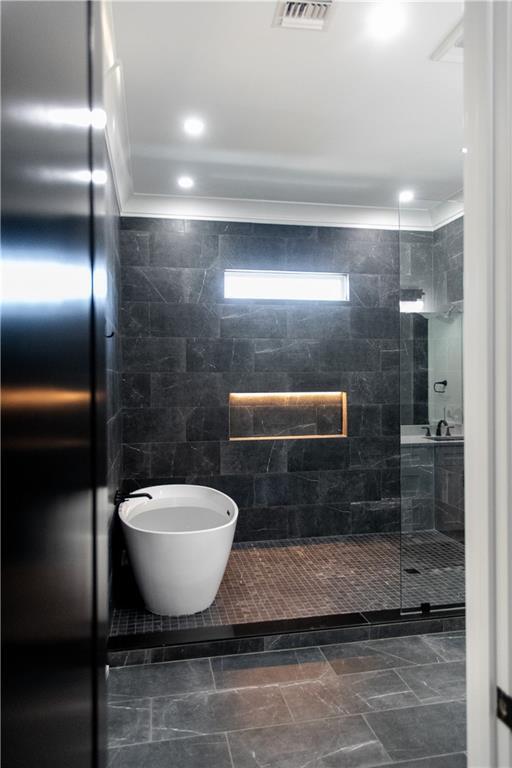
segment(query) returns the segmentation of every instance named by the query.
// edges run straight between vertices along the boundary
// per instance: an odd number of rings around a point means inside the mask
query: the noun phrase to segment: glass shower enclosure
[[[410,206],[400,206],[400,405],[401,439],[400,450],[401,484],[401,606],[403,611],[432,610],[464,606],[464,439],[462,349],[463,315],[463,195],[459,193],[444,201],[414,201],[414,220]],[[424,211],[425,228],[418,228],[418,213]]]

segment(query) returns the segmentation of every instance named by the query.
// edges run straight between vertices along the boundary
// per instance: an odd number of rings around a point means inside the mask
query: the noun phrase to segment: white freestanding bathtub
[[[153,497],[128,499],[120,505],[119,512],[135,577],[147,609],[155,614],[176,616],[193,614],[209,607],[215,598],[223,577],[231,549],[238,515],[238,507],[232,499],[221,492],[207,487],[192,485],[162,485],[139,489],[136,493],[145,493]]]

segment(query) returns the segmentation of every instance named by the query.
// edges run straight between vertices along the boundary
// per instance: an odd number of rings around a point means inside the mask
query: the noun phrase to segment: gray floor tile
[[[108,655],[109,664],[111,668],[132,665],[137,665],[149,662],[149,650],[143,649],[139,650],[134,650],[111,652]]]
[[[110,702],[108,708],[108,740],[109,746],[123,746],[150,740],[151,716],[150,699],[138,699]]]
[[[281,691],[295,721],[361,713],[418,705],[418,699],[395,671],[380,671],[358,674],[328,677],[318,681],[295,684],[281,687]]]
[[[459,702],[450,702],[368,714],[364,716],[393,760],[410,760],[421,757],[447,754],[466,750],[465,705]]]
[[[335,718],[308,723],[244,731],[228,734],[233,760],[234,768],[298,768],[306,765],[310,768],[368,768],[389,763],[389,758],[382,746],[360,716],[344,718]]]
[[[233,656],[220,657],[212,659],[212,665],[216,687],[220,689],[239,688],[317,679],[325,675],[332,675],[332,670],[318,648],[307,648],[303,649],[268,652]]]
[[[381,669],[388,669],[413,663],[405,660],[398,660],[397,657],[373,648],[369,643],[351,643],[326,646],[322,646],[322,651],[337,675],[349,674],[376,670]]]
[[[387,653],[398,658],[398,662],[394,666],[401,666],[400,660],[404,660],[408,663],[421,664],[425,664],[446,661],[443,656],[427,643],[424,636],[407,636],[378,640],[371,640],[364,644],[376,651]]]
[[[399,674],[420,700],[424,703],[431,703],[464,698],[465,694],[465,662],[443,662],[435,664],[423,665],[401,669]]]
[[[323,644],[333,644],[343,642],[353,642],[367,640],[370,636],[370,632],[369,625],[334,629],[330,630],[326,629],[315,631],[299,632],[289,633],[281,635],[274,635],[266,636],[264,640],[265,650],[280,650],[305,647],[317,646]]]
[[[445,633],[433,635],[425,635],[424,640],[434,651],[442,656],[445,661],[461,661],[466,659],[466,640],[465,633],[458,632],[456,633]]]
[[[232,768],[227,742],[225,736],[209,736],[176,741],[156,742],[140,745],[109,750],[108,763],[108,768]]]
[[[467,764],[467,759],[464,753],[455,754],[433,757],[429,757],[417,760],[395,763],[387,765],[383,768],[466,768]]]
[[[118,668],[110,670],[108,685],[110,697],[118,699],[122,697],[130,698],[152,696],[168,695],[213,689],[214,687],[209,660],[205,659],[192,660]]]
[[[251,688],[214,692],[205,692],[183,696],[158,698],[153,700],[152,740],[177,739],[194,735],[204,735],[234,730],[281,724],[291,722],[291,715],[278,686],[268,686],[261,688]]]

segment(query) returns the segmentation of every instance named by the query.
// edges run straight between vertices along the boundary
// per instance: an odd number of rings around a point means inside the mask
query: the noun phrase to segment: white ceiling
[[[366,22],[374,4],[363,2],[336,2],[329,25],[321,32],[272,27],[275,2],[193,2],[166,2],[114,2],[113,13],[116,53],[123,69],[133,191],[136,195],[228,198],[362,206],[395,206],[398,189],[411,187],[422,200],[443,200],[462,186],[462,68],[460,64],[433,62],[429,56],[462,17],[462,2],[403,3],[407,26],[397,38],[382,43],[369,37]],[[183,119],[190,114],[201,116],[208,125],[200,139],[187,138],[182,129]],[[176,178],[183,173],[195,177],[194,191],[183,194],[176,185]]]

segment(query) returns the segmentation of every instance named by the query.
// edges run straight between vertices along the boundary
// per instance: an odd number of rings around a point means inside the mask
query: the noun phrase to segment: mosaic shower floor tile
[[[322,537],[238,543],[234,545],[223,582],[212,606],[205,611],[189,616],[172,617],[155,615],[143,610],[114,609],[110,635],[115,636],[201,627],[208,627],[397,608],[401,606],[401,591],[403,607],[415,607],[426,602],[436,605],[464,602],[464,546],[435,530],[407,534],[378,534]]]

